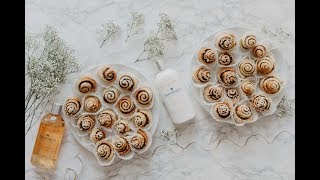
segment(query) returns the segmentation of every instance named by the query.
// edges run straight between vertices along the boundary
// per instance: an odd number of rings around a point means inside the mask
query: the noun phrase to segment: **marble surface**
[[[264,26],[270,29],[279,26],[289,35],[281,49],[289,64],[289,79],[286,97],[295,98],[295,54],[295,5],[293,0],[272,0],[268,1],[260,0],[215,0],[165,0],[161,1],[153,0],[138,0],[134,1],[120,0],[93,0],[89,1],[71,0],[26,0],[26,18],[25,29],[29,32],[40,32],[47,24],[55,26],[59,30],[61,36],[74,50],[79,63],[85,67],[103,63],[119,63],[128,65],[135,68],[148,77],[153,78],[157,72],[156,65],[150,62],[133,63],[143,49],[143,43],[146,36],[156,29],[156,24],[159,20],[158,14],[162,12],[167,13],[174,22],[178,36],[178,41],[170,45],[165,55],[167,65],[185,75],[189,72],[188,62],[201,41],[210,34],[222,28],[233,26],[244,26],[260,30]],[[65,132],[56,170],[49,172],[40,171],[32,167],[30,163],[31,154],[39,123],[35,125],[25,139],[25,179],[76,179],[100,179],[258,179],[287,180],[295,179],[295,119],[294,115],[281,118],[272,117],[241,127],[215,122],[206,111],[201,108],[195,100],[194,104],[197,114],[193,122],[181,126],[178,134],[170,135],[171,142],[160,139],[162,130],[171,130],[175,127],[171,122],[167,112],[162,108],[159,124],[154,136],[154,143],[146,154],[129,161],[121,161],[110,167],[100,167],[92,154],[78,144],[67,126]],[[126,24],[130,16],[128,11],[137,11],[145,14],[145,34],[133,36],[125,44]],[[121,26],[121,33],[112,38],[100,49],[101,40],[96,32],[100,25],[111,19]],[[54,101],[63,102],[76,75],[69,76],[62,88],[63,92],[55,97]]]

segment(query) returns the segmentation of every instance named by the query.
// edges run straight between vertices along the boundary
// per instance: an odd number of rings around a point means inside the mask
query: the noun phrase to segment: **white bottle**
[[[186,122],[194,118],[195,114],[190,97],[188,95],[184,86],[183,82],[180,77],[179,73],[169,68],[165,68],[164,64],[162,60],[157,60],[156,64],[160,71],[156,76],[155,83],[159,91],[162,98],[164,104],[171,118],[174,123],[179,124]]]

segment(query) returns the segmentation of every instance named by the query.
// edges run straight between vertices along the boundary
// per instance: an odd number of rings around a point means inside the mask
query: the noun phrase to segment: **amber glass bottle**
[[[55,168],[59,150],[64,132],[64,121],[60,114],[63,105],[54,103],[52,106],[51,113],[44,116],[41,120],[36,140],[34,146],[31,158],[31,164],[38,167],[50,169]]]

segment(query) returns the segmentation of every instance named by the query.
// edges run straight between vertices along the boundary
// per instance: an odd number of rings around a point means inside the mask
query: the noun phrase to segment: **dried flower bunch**
[[[132,19],[127,25],[127,36],[125,40],[126,43],[128,39],[128,38],[134,35],[139,34],[143,34],[144,32],[144,15],[141,13],[135,12],[137,11],[134,11],[130,12]]]
[[[107,40],[114,34],[118,32],[119,32],[120,28],[120,26],[116,24],[111,21],[108,21],[108,22],[102,25],[100,29],[98,29],[97,33],[100,35],[103,40],[103,41],[100,46],[100,48],[104,45]]]
[[[57,31],[51,26],[47,26],[41,34],[33,34],[27,33],[25,39],[25,60],[26,82],[30,82],[26,84],[25,109],[25,136],[33,126],[39,119],[39,118],[45,109],[50,100],[59,92],[59,83],[63,82],[68,74],[79,71],[80,68],[74,55],[74,51],[60,38]]]
[[[172,41],[177,40],[177,37],[174,26],[171,21],[168,15],[164,13],[160,13],[159,15],[161,18],[160,17],[160,22],[158,24],[158,30],[156,34],[151,33],[151,35],[145,40],[144,45],[144,49],[135,61],[135,63],[140,61],[147,60],[155,60],[163,55],[165,51],[165,43],[168,42]],[[147,53],[147,57],[145,58],[140,58],[146,53]]]

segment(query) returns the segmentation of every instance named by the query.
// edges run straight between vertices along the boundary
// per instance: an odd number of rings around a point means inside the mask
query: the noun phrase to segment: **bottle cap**
[[[165,69],[165,65],[163,61],[164,60],[158,59],[160,60],[156,60],[155,62],[159,70],[161,71]]]
[[[52,114],[56,115],[60,115],[62,108],[62,104],[54,103],[53,103],[51,111]]]

